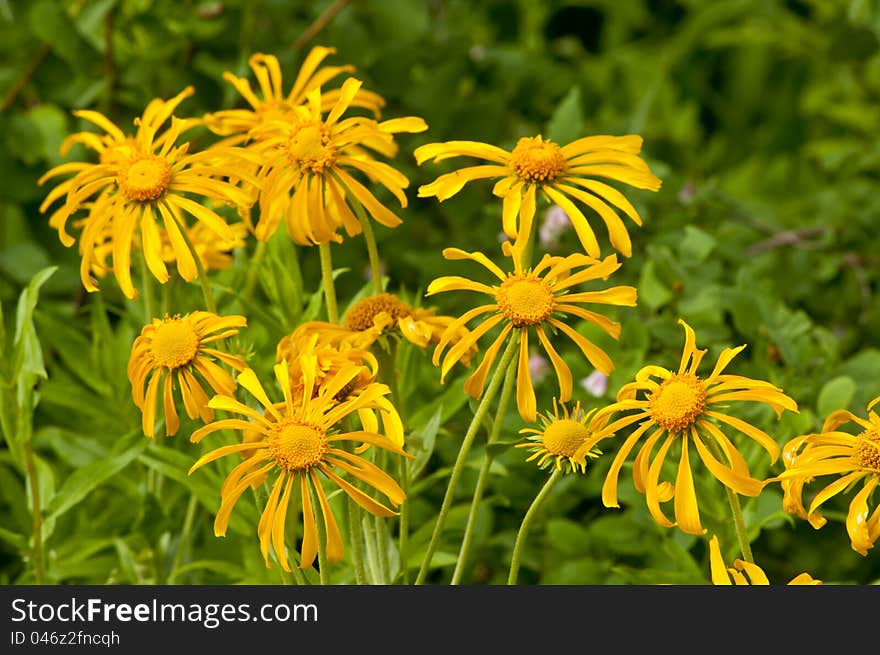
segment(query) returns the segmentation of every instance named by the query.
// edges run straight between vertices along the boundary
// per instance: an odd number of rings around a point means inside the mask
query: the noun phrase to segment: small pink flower
[[[539,240],[542,246],[547,249],[555,248],[558,244],[558,240],[561,234],[571,226],[570,219],[563,209],[555,204],[549,207],[544,216],[544,219],[539,229]]]
[[[601,397],[606,393],[608,382],[608,377],[596,369],[595,371],[585,378],[580,381],[580,385],[589,393],[595,397]]]
[[[531,376],[536,383],[541,381],[546,376],[548,369],[548,361],[541,355],[537,353],[534,353],[530,355],[528,363]]]

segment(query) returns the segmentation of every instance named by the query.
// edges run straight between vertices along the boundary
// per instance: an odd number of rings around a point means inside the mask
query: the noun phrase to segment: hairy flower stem
[[[526,513],[520,526],[515,543],[514,550],[512,555],[507,585],[515,585],[517,581],[522,551],[531,523],[540,507],[558,480],[563,474],[561,470],[555,468],[552,474],[536,496]]]
[[[401,407],[398,385],[397,356],[398,342],[390,338],[387,351],[380,345],[374,346],[373,350],[379,365],[379,380],[389,386],[391,403],[400,413]],[[409,584],[409,573],[406,565],[408,550],[409,522],[409,506],[405,500],[399,510],[399,558],[403,584]],[[398,471],[401,487],[405,494],[408,493],[408,468],[407,461],[403,458],[398,458]],[[380,549],[383,544],[379,543]]]
[[[492,462],[494,458],[489,447],[497,440],[512,394],[516,372],[515,360],[511,359],[508,365],[494,421],[487,442],[487,446],[479,474],[472,501],[457,562],[454,571],[451,584],[456,585],[460,584],[473,536],[473,530],[476,523],[476,517]]]
[[[371,274],[375,294],[383,293],[383,286],[381,266],[375,236],[370,222],[361,203],[356,200],[352,203],[358,220],[362,227],[367,247]]]
[[[185,226],[179,221],[177,221],[179,230],[190,253],[194,261],[204,298],[207,311],[217,314],[217,306],[213,296],[208,278],[200,257],[192,243]]]
[[[517,352],[519,337],[518,331],[511,337],[477,408],[465,435],[452,471],[432,535],[416,580],[415,584],[422,584],[425,580],[435,552],[439,544],[440,537],[451,506],[458,479],[463,469],[466,458],[477,432],[488,410],[491,402],[497,393],[504,377],[508,366]]]
[[[367,581],[366,571],[363,556],[363,537],[359,507],[351,497],[348,497],[347,507],[348,512],[349,537],[351,542],[352,558],[356,584],[361,585],[365,585]]]
[[[339,319],[338,309],[335,288],[332,271],[332,257],[329,242],[319,244],[319,250],[321,266],[322,282],[328,319],[332,323],[338,323]]]
[[[36,584],[41,585],[45,583],[42,542],[42,520],[39,484],[35,457],[31,446],[30,437],[22,443],[24,455],[25,468],[31,496],[32,510],[32,527],[33,537],[32,552],[34,575]]]
[[[189,499],[182,528],[179,542],[174,557],[171,570],[172,577],[177,569],[182,565],[184,556],[189,545],[191,531],[198,505],[198,501],[194,493]]]
[[[744,561],[754,564],[754,559],[752,553],[742,510],[737,493],[725,485],[724,487],[730,507],[736,533]],[[714,440],[703,440],[708,443],[718,461],[723,462],[723,454],[720,448]]]

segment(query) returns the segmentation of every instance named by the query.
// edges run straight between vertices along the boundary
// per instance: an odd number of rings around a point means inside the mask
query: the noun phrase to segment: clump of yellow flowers
[[[695,331],[682,317],[684,343],[677,368],[645,361],[607,407],[574,400],[574,357],[607,377],[617,366],[600,339],[621,340],[621,323],[638,303],[638,288],[618,281],[634,253],[633,228],[643,225],[643,214],[625,194],[627,187],[657,193],[662,184],[642,155],[642,136],[598,134],[560,144],[541,134],[523,135],[510,147],[465,140],[426,143],[402,154],[398,135],[423,133],[430,128],[419,116],[386,117],[387,100],[362,84],[351,65],[326,65],[336,49],[316,45],[291,76],[272,53],[250,56],[251,78],[223,75],[240,97],[239,106],[198,117],[180,115],[194,88],[149,103],[129,130],[90,108],[74,113],[96,128],[71,134],[61,147],[64,155],[77,143],[95,154],[90,160],[62,163],[39,180],[53,183],[41,207],[64,246],[79,248],[82,286],[100,293],[114,280],[126,301],[144,299],[143,326],[132,342],[128,376],[144,436],[187,434],[194,453],[189,475],[217,466],[222,476],[213,522],[215,536],[225,537],[233,512],[253,495],[260,513],[252,531],[266,567],[276,566],[285,581],[331,583],[341,561],[356,584],[442,581],[434,561],[475,440],[487,426],[488,441],[480,459],[450,582],[463,582],[474,526],[510,400],[523,427],[516,447],[550,475],[524,513],[509,564],[508,583],[516,584],[529,525],[560,479],[591,474],[599,458],[606,458],[600,500],[616,508],[621,475],[628,478],[657,525],[697,535],[711,548],[712,583],[767,580],[752,558],[740,496],[755,497],[771,482],[782,483],[786,510],[822,528],[821,503],[861,482],[845,524],[854,549],[864,556],[880,535],[880,511],[870,500],[880,478],[877,416],[869,405],[867,419],[842,411],[829,416],[821,432],[797,437],[782,448],[777,438],[735,414],[741,403],[756,403],[776,413],[798,412],[797,402],[774,384],[727,371],[746,345],[727,347],[705,366]],[[498,205],[498,223],[477,227],[504,239],[496,252],[483,252],[455,243],[442,250],[450,272],[431,281],[420,297],[387,288],[375,230],[397,228],[405,219],[410,181],[395,163],[407,155],[419,166],[460,157],[469,162],[417,187],[417,197],[442,202],[478,180],[493,180],[487,200]],[[473,414],[458,448],[426,545],[414,561],[408,511],[414,468],[410,426],[398,393],[406,354],[433,366],[440,385],[466,371],[461,393],[470,397]],[[251,290],[222,288],[213,276],[238,265],[253,244],[249,276],[259,276],[267,244],[282,238],[295,250],[316,247],[320,260],[320,308],[293,326],[249,338]],[[331,247],[363,238],[371,280],[342,311],[337,299]],[[707,539],[698,498],[715,490],[726,494],[743,558],[727,569],[721,559],[717,535]],[[535,218],[541,202],[565,211],[577,238],[567,252],[541,253]],[[539,411],[531,360],[535,347],[548,356],[558,390],[551,410]],[[741,445],[756,443],[772,466],[782,454],[785,471],[765,481],[755,476]],[[458,316],[446,316],[422,300],[453,292],[478,299]],[[203,304],[184,304],[184,294],[164,293],[161,309],[153,301],[155,283],[179,289],[182,283],[199,282]],[[838,476],[806,505],[802,499],[807,484],[822,475]],[[839,430],[852,421],[859,434]],[[213,139],[190,137],[198,129]]]

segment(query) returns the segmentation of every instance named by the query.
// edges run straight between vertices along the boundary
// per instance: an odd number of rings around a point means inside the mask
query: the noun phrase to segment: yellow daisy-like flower
[[[210,312],[198,311],[182,316],[155,318],[143,328],[133,344],[127,370],[134,402],[142,412],[142,428],[146,436],[153,437],[159,389],[161,384],[166,436],[174,435],[180,426],[174,400],[174,379],[188,416],[193,419],[200,417],[205,422],[213,420],[213,412],[208,405],[209,399],[202,385],[202,381],[217,393],[232,394],[237,385],[230,375],[211,359],[216,359],[239,371],[247,367],[245,362],[239,357],[222,352],[208,345],[239,333],[239,328],[246,327],[246,318],[242,316],[219,316]]]
[[[273,404],[252,369],[239,374],[238,381],[264,408],[264,414],[224,394],[211,399],[209,406],[245,417],[216,421],[196,431],[190,439],[195,442],[218,430],[257,431],[259,439],[219,447],[201,457],[190,469],[190,473],[223,456],[247,451],[253,454],[235,467],[226,479],[221,489],[221,503],[214,522],[215,535],[225,536],[230,515],[241,494],[253,485],[275,476],[268,499],[257,528],[262,554],[268,567],[270,544],[280,565],[290,571],[285,544],[285,527],[291,495],[297,496],[296,506],[302,511],[303,527],[300,568],[310,567],[316,558],[319,537],[314,514],[312,495],[316,497],[322,511],[328,561],[340,561],[343,556],[343,541],[318,473],[338,486],[365,510],[377,516],[394,516],[396,512],[340,476],[334,469],[339,469],[385,495],[395,508],[405,500],[405,493],[391,477],[372,463],[339,447],[344,441],[373,445],[403,456],[409,456],[386,435],[370,431],[339,432],[340,422],[358,409],[377,409],[376,401],[391,392],[386,385],[376,384],[360,395],[338,402],[336,395],[359,374],[360,367],[354,365],[341,369],[314,395],[315,361],[306,357],[302,363],[305,379],[304,391],[299,398],[294,396],[286,360],[276,365],[273,371],[283,393],[283,404]]]
[[[678,372],[650,364],[639,370],[634,381],[623,386],[618,392],[617,401],[602,411],[610,414],[635,410],[606,426],[599,439],[615,436],[618,432],[635,423],[640,423],[618,449],[601,490],[605,507],[618,507],[617,492],[619,474],[623,464],[637,443],[649,430],[653,430],[636,456],[632,471],[635,488],[646,496],[647,506],[655,521],[666,528],[676,525],[686,533],[703,534],[691,465],[691,445],[695,448],[700,458],[712,475],[727,487],[742,495],[758,496],[764,483],[752,477],[744,458],[718,425],[723,424],[749,437],[766,450],[775,462],[781,451],[776,441],[762,430],[740,419],[719,411],[731,401],[756,401],[770,406],[778,416],[785,410],[798,411],[796,402],[771,383],[722,372],[745,347],[724,348],[708,378],[697,377],[697,369],[707,350],[697,349],[695,333],[683,320],[678,320],[685,330],[685,343]],[[675,483],[660,480],[663,465],[673,445],[681,448]],[[668,519],[659,504],[674,498],[675,524]],[[655,456],[654,451],[659,442],[660,447]]]
[[[818,511],[823,504],[836,495],[851,492],[861,481],[862,487],[851,499],[845,523],[853,550],[865,557],[880,535],[880,502],[871,509],[872,497],[880,481],[880,417],[872,409],[880,400],[878,396],[870,402],[867,408],[867,421],[846,410],[833,411],[825,420],[821,433],[800,436],[788,442],[783,450],[786,471],[770,481],[781,481],[784,493],[784,510],[808,520],[816,530],[825,524],[826,520]],[[804,486],[818,476],[835,476],[831,482],[814,494],[808,510],[804,508],[803,497]],[[862,430],[856,434],[839,431],[846,423],[854,423]]]
[[[228,268],[233,262],[231,251],[246,247],[247,226],[243,223],[228,224],[233,235],[232,241],[222,238],[202,223],[197,223],[185,229],[186,234],[196,253],[205,271],[220,270]],[[107,224],[103,234],[96,242],[91,272],[98,278],[103,278],[112,271],[112,264],[107,261],[112,257],[113,246],[113,225]],[[161,246],[161,258],[167,264],[176,264],[176,254],[172,242],[165,228],[158,227]],[[135,251],[143,248],[139,235],[133,234],[132,247]],[[88,219],[77,221],[83,227]]]
[[[344,344],[357,349],[368,349],[382,336],[398,335],[420,348],[425,348],[438,343],[455,318],[436,314],[436,308],[414,307],[390,292],[363,297],[355,302],[344,315],[341,325],[318,321],[305,322],[294,331],[297,339],[313,333],[321,334],[321,340],[329,344]],[[458,326],[449,338],[453,344],[470,334],[466,327]],[[471,356],[477,352],[474,345],[462,355],[462,363],[467,364]]]
[[[581,254],[558,257],[547,255],[533,268],[523,269],[521,248],[505,242],[502,249],[513,259],[514,272],[505,272],[483,253],[450,248],[443,250],[444,258],[452,260],[469,259],[487,268],[501,282],[492,286],[458,276],[443,276],[430,283],[426,295],[455,290],[475,291],[489,295],[493,300],[466,312],[449,326],[435,349],[433,360],[435,366],[440,364],[443,351],[452,344],[451,337],[457,334],[458,329],[483,314],[493,313],[476,328],[450,348],[442,358],[441,381],[456,362],[483,336],[497,325],[503,325],[501,332],[485,352],[481,364],[465,382],[464,391],[476,399],[482,395],[487,376],[501,348],[515,329],[520,335],[517,369],[517,406],[523,421],[536,421],[536,399],[529,369],[529,332],[533,327],[540,343],[549,356],[558,378],[560,400],[567,403],[572,394],[572,373],[551,342],[554,331],[561,332],[574,342],[594,367],[608,375],[615,365],[605,352],[558,317],[571,315],[594,324],[616,339],[620,332],[620,324],[600,314],[577,306],[583,304],[635,306],[637,293],[633,286],[618,286],[602,290],[571,293],[572,288],[584,282],[607,278],[621,266],[614,254],[601,261]]]
[[[256,238],[266,242],[284,219],[291,238],[296,244],[309,245],[341,240],[338,230],[344,227],[349,237],[359,234],[363,229],[349,204],[358,202],[372,218],[391,229],[403,222],[348,171],[356,172],[383,186],[406,208],[407,200],[404,190],[409,184],[408,179],[393,167],[374,158],[370,150],[390,158],[396,154],[397,146],[392,137],[397,132],[422,132],[428,127],[421,118],[407,117],[380,122],[360,116],[342,118],[362,86],[359,80],[348,78],[340,90],[338,100],[324,117],[320,88],[314,88],[307,95],[307,105],[295,107],[283,121],[272,121],[253,130],[254,143],[250,146],[265,162],[258,174],[261,190],[259,196],[260,218],[255,229]]]
[[[104,244],[107,230],[111,231],[113,271],[123,293],[131,300],[138,296],[131,279],[131,251],[135,233],[140,228],[140,241],[146,263],[152,275],[163,284],[170,278],[164,260],[159,225],[163,225],[173,248],[179,273],[187,281],[194,280],[199,273],[184,236],[187,225],[185,215],[191,216],[226,241],[235,239],[234,232],[222,217],[204,205],[189,198],[187,194],[221,203],[246,206],[250,200],[234,185],[219,178],[232,175],[245,176],[242,166],[244,151],[238,148],[224,147],[209,148],[201,152],[190,152],[188,143],[176,145],[180,134],[194,125],[193,120],[180,120],[171,116],[181,101],[194,93],[191,86],[170,100],[154,99],[136,121],[137,131],[133,137],[127,135],[102,114],[91,110],[77,111],[73,113],[106,131],[104,136],[82,133],[72,139],[95,149],[101,155],[98,163],[70,162],[53,168],[39,179],[40,184],[55,176],[76,173],[73,177],[56,186],[46,197],[40,208],[41,213],[63,196],[66,202],[50,216],[50,225],[57,229],[62,243],[69,248],[76,240],[65,231],[66,222],[75,212],[86,208],[88,215],[80,238],[81,276],[84,287],[92,293],[98,289],[90,274],[97,258],[96,249]],[[159,130],[170,117],[171,125],[159,135]]]
[[[770,586],[770,582],[765,573],[758,565],[738,559],[734,560],[734,567],[727,567],[724,562],[717,537],[713,535],[710,540],[710,559],[711,577],[713,585],[735,585],[739,586],[758,585]],[[805,572],[798,575],[790,581],[787,585],[821,585],[822,581],[815,579],[809,574]]]
[[[208,114],[204,118],[205,126],[218,135],[240,137],[228,143],[247,140],[249,130],[275,120],[283,120],[293,108],[304,103],[309,92],[324,85],[332,79],[344,73],[353,73],[355,69],[350,65],[320,67],[323,60],[337,52],[335,48],[314,46],[303,61],[289,92],[284,92],[281,67],[277,57],[271,54],[255,53],[247,61],[260,87],[255,91],[247,79],[237,77],[227,70],[222,77],[232,85],[251,107],[247,108],[224,110]],[[351,101],[351,105],[368,109],[378,118],[385,101],[377,94],[360,88]],[[340,90],[334,89],[322,93],[320,98],[322,108],[331,108],[339,98]]]
[[[639,156],[643,140],[638,135],[616,136],[592,136],[579,139],[561,147],[555,143],[539,136],[520,138],[515,148],[509,152],[499,147],[479,142],[459,141],[426,144],[416,149],[414,154],[419,165],[428,160],[437,162],[456,156],[475,157],[492,163],[467,167],[441,176],[432,182],[419,188],[418,197],[437,197],[441,202],[459,192],[466,183],[477,179],[500,178],[493,188],[493,194],[503,199],[502,218],[503,229],[509,238],[527,239],[531,231],[536,207],[536,192],[539,188],[552,203],[559,205],[569,217],[585,252],[592,257],[599,257],[601,252],[594,231],[574,200],[597,212],[607,227],[612,246],[627,258],[632,254],[631,239],[615,207],[639,226],[643,222],[637,211],[621,192],[609,185],[594,178],[604,178],[657,192],[662,183]]]
[[[596,458],[602,453],[592,448],[585,453],[583,457],[575,458],[582,446],[594,436],[607,422],[600,417],[599,423],[592,421],[596,409],[584,413],[579,401],[570,412],[564,403],[559,403],[553,398],[553,413],[538,414],[538,419],[542,425],[542,429],[522,428],[519,433],[529,435],[525,443],[516,444],[514,448],[528,448],[532,453],[526,461],[538,460],[537,464],[541,469],[552,465],[558,470],[566,473],[580,469],[581,474],[586,472],[587,457]]]

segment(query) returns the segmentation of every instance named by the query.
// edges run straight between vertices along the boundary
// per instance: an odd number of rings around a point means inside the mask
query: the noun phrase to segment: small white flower
[[[557,246],[559,237],[563,232],[571,226],[570,218],[559,205],[553,204],[545,212],[544,219],[539,229],[539,240],[542,246],[547,249],[551,249]]]
[[[535,382],[539,382],[546,376],[548,369],[548,360],[538,353],[534,353],[530,355],[528,362],[530,373]]]

